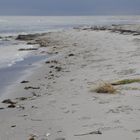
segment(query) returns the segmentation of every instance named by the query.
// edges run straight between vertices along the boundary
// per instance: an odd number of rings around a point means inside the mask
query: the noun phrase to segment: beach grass
[[[94,91],[98,93],[105,93],[112,94],[116,93],[116,88],[115,90],[114,86],[109,83],[102,83],[104,84],[100,84]]]
[[[126,79],[118,81],[112,83],[110,84],[114,86],[121,85],[122,85],[134,83],[140,83],[140,78],[136,79]]]

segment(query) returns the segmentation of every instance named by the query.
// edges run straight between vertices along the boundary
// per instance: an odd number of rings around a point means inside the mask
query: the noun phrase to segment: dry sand
[[[98,31],[76,30],[71,30],[46,34],[40,38],[49,42],[44,51],[57,54],[49,58],[52,60],[56,60],[49,63],[42,62],[40,66],[36,69],[24,80],[28,80],[30,83],[18,83],[15,88],[11,88],[9,94],[7,94],[1,99],[8,98],[17,102],[16,108],[7,108],[7,104],[0,104],[0,106],[5,108],[0,110],[0,140],[29,140],[31,138],[37,140],[113,140],[140,140],[140,86],[139,82],[127,85],[117,86],[118,92],[115,94],[99,94],[95,92],[91,92],[91,88],[95,88],[103,81],[110,82],[128,78],[140,78],[140,36],[134,36],[130,34],[125,35],[108,31]],[[21,100],[19,97],[28,97]],[[99,134],[100,131],[103,134]]]

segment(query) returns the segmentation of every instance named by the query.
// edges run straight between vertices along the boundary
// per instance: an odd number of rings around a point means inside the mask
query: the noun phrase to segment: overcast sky
[[[112,15],[116,14],[114,15],[136,14],[140,14],[140,0],[0,0],[0,15]]]

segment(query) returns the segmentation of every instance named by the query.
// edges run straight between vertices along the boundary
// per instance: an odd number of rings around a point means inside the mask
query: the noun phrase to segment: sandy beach
[[[13,87],[10,87],[7,92],[1,97],[0,110],[0,140],[113,140],[140,140],[140,82],[136,82],[114,86],[117,89],[115,94],[97,93],[94,89],[104,83],[110,83],[126,79],[136,79],[140,78],[140,25],[115,25],[110,27],[98,28],[85,27],[41,34],[36,34],[26,41],[30,44],[39,44],[40,46],[36,52],[50,55],[49,60],[40,62],[37,68],[35,68],[26,75],[23,80]],[[6,99],[10,99],[10,102],[1,103]],[[24,40],[26,38],[21,36],[18,39]]]

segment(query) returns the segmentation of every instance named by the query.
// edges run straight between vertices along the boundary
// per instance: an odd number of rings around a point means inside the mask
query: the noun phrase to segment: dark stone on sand
[[[22,83],[29,83],[29,81],[27,81],[23,80],[23,81],[20,82]]]
[[[39,36],[39,34],[29,34],[27,35],[18,35],[16,39],[17,40],[21,40],[25,41],[32,40]]]
[[[62,68],[58,66],[55,67],[55,68],[58,72],[62,70]]]
[[[55,60],[50,60],[52,61],[47,61],[44,63],[48,64],[53,63],[57,64],[59,62]]]
[[[32,136],[32,137],[28,139],[30,140],[34,140],[36,139]]]
[[[29,99],[26,97],[21,97],[16,99],[23,101]]]
[[[27,90],[30,89],[40,89],[40,87],[35,87],[30,86],[23,88]]]
[[[27,51],[38,50],[38,48],[22,48],[18,49],[18,51]]]
[[[54,68],[53,64],[52,66],[51,64],[50,68]]]
[[[34,41],[33,41],[31,42],[27,42],[27,45],[34,45],[38,43]]]
[[[2,103],[9,104],[15,104],[17,103],[12,101],[9,99],[5,99],[7,100],[3,100]]]
[[[15,104],[12,104],[8,105],[8,108],[15,108],[17,106]]]
[[[5,108],[1,107],[0,110],[3,110]]]
[[[17,126],[15,125],[10,126],[13,128]]]
[[[74,56],[74,54],[70,53],[72,54],[67,55],[70,56]]]

